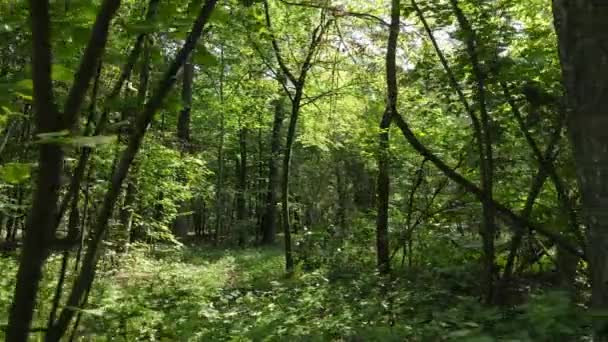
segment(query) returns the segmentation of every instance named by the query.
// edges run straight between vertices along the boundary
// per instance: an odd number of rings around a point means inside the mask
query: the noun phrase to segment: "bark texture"
[[[604,1],[580,1],[553,0],[554,16],[568,109],[568,128],[574,153],[587,233],[587,254],[591,271],[592,293],[592,308],[598,310],[608,310],[608,184],[606,180],[608,176],[608,58],[608,4]],[[595,324],[596,338],[600,341],[608,340],[608,321],[598,319]]]

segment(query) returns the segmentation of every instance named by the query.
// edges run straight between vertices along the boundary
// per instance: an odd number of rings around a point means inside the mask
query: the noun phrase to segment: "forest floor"
[[[283,270],[283,254],[279,248],[254,248],[225,250],[201,246],[159,249],[153,251],[136,248],[116,266],[110,258],[103,260],[87,309],[83,311],[77,340],[90,341],[410,341],[542,341],[577,333],[573,327],[575,313],[568,309],[568,302],[561,296],[553,294],[540,295],[524,305],[507,310],[483,307],[465,285],[471,280],[463,277],[449,278],[439,272],[416,272],[387,279],[374,274],[372,259],[370,265],[334,264],[306,271],[299,269],[288,279]],[[0,279],[0,324],[5,324],[5,313],[9,306],[14,277],[4,276]],[[41,300],[48,304],[55,288],[55,280],[42,282]],[[15,272],[15,261],[6,257],[0,259],[1,269]],[[48,280],[58,268],[59,259],[58,255],[47,267]],[[38,322],[44,322],[49,313],[41,306],[38,311]]]

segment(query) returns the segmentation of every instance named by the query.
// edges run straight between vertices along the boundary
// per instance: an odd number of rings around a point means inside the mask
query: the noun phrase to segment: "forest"
[[[0,0],[0,339],[10,341],[608,341],[608,2],[599,0]]]

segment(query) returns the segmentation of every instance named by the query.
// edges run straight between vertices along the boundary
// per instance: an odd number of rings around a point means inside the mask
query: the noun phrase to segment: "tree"
[[[309,71],[312,68],[313,58],[317,52],[325,34],[327,27],[331,24],[332,20],[325,18],[324,12],[321,16],[321,23],[317,25],[312,32],[310,42],[299,70],[299,74],[294,74],[289,68],[286,63],[280,46],[274,34],[271,33],[272,46],[281,71],[285,78],[280,78],[279,81],[283,80],[283,86],[291,102],[291,110],[282,164],[282,221],[285,243],[285,247],[286,269],[288,273],[293,272],[294,264],[292,253],[292,247],[290,221],[289,194],[289,177],[292,149],[295,138],[298,119],[302,104],[302,98],[304,94],[304,89]],[[264,6],[266,24],[272,33],[272,28],[268,1],[266,0]],[[294,90],[289,90],[292,86]]]
[[[277,228],[277,206],[278,172],[278,165],[280,154],[281,140],[280,136],[284,118],[284,105],[281,97],[274,102],[274,117],[270,142],[270,155],[268,159],[268,186],[265,198],[265,211],[261,222],[262,234],[262,244],[270,244],[274,243]]]
[[[592,296],[592,307],[597,310],[606,310],[608,306],[608,236],[606,232],[608,228],[608,219],[606,212],[608,197],[605,178],[608,166],[605,152],[608,147],[606,136],[608,129],[608,117],[605,111],[606,105],[605,101],[606,97],[605,76],[607,66],[603,50],[608,38],[605,28],[608,8],[599,2],[570,2],[557,0],[552,2],[558,40],[559,53],[562,69],[568,115],[568,129],[573,148],[587,229],[588,245],[587,254],[591,270]],[[608,326],[604,319],[597,319],[595,328],[598,340],[608,340]]]

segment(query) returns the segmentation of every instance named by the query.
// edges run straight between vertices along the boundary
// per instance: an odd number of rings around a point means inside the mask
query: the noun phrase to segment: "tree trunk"
[[[245,243],[245,231],[247,227],[247,209],[246,204],[247,182],[247,137],[248,131],[246,127],[241,127],[239,134],[239,139],[240,157],[237,170],[237,183],[236,212],[239,230],[238,233],[238,243],[240,247]]]
[[[216,205],[215,216],[216,216],[214,236],[214,243],[219,243],[220,236],[220,232],[223,226],[223,219],[224,203],[225,201],[223,191],[224,163],[224,149],[225,127],[225,115],[222,108],[220,111],[220,124],[219,139],[217,155],[218,168],[216,188]],[[223,46],[221,47],[221,70],[219,90],[220,102],[223,106],[224,98],[224,77],[225,70]]]
[[[182,155],[191,151],[190,140],[190,129],[192,98],[192,88],[194,76],[194,65],[190,58],[184,66],[182,85],[182,98],[183,108],[179,115],[177,127],[177,137],[180,143]],[[185,215],[182,213],[190,211],[190,207],[191,203],[187,201],[180,204],[180,213],[175,219],[173,226],[173,232],[176,237],[183,239],[187,237],[190,229],[189,221],[192,215]],[[186,183],[185,177],[180,177],[182,182]]]
[[[179,115],[177,129],[177,136],[182,146],[182,150],[188,151],[190,147],[190,124],[191,118],[192,96],[192,87],[194,75],[194,65],[190,59],[185,65],[184,64],[182,90],[182,98],[183,108]]]
[[[46,258],[46,251],[53,237],[53,228],[59,195],[61,170],[63,165],[63,153],[61,147],[55,144],[41,144],[38,165],[40,171],[36,181],[36,190],[33,197],[33,204],[26,223],[24,244],[20,259],[13,302],[9,315],[9,325],[6,334],[7,341],[25,342],[28,338],[30,326],[33,316],[39,282],[42,276],[42,267]],[[52,88],[51,73],[50,29],[49,6],[47,1],[30,1],[30,8],[33,46],[32,67],[34,94],[34,111],[36,120],[37,132],[41,133],[57,131],[61,129],[61,118],[54,104]]]
[[[124,253],[128,253],[128,248],[131,242],[131,234],[134,212],[134,207],[136,196],[137,191],[137,187],[135,183],[135,177],[130,177],[125,192],[124,200],[120,212],[120,222],[122,226],[123,231],[122,240],[120,244],[120,251]]]
[[[104,1],[94,24],[91,35],[64,106],[63,116],[58,111],[54,102],[53,87],[51,73],[52,53],[51,55],[49,1],[33,1],[29,3],[32,29],[33,51],[32,58],[34,101],[36,124],[38,133],[56,132],[65,129],[74,130],[84,97],[95,71],[99,57],[104,50],[110,22],[120,4],[120,0],[108,0]],[[58,144],[41,144],[38,167],[39,171],[32,206],[26,226],[24,243],[19,267],[13,304],[10,311],[7,340],[19,342],[27,340],[44,263],[49,249],[54,240],[56,216],[63,163],[63,151]]]
[[[274,243],[277,229],[277,203],[278,173],[278,161],[280,153],[281,137],[280,138],[284,116],[283,99],[277,99],[275,103],[275,111],[270,143],[271,147],[270,156],[268,160],[268,188],[266,194],[265,212],[262,219],[262,244],[267,245]]]
[[[284,236],[284,241],[286,265],[286,271],[289,273],[293,272],[294,266],[294,262],[292,252],[291,232],[289,212],[289,187],[290,167],[292,147],[295,140],[295,136],[300,107],[300,103],[303,93],[303,89],[299,86],[292,102],[291,113],[286,140],[285,152],[283,158],[283,164],[281,189],[282,199],[282,221]]]
[[[381,273],[390,273],[390,255],[388,229],[390,188],[389,167],[389,129],[393,115],[397,114],[397,107],[398,91],[396,69],[396,52],[400,21],[400,0],[392,0],[391,5],[391,21],[389,29],[389,36],[387,45],[386,60],[386,76],[387,94],[386,107],[380,124],[378,166],[377,199],[376,241],[377,247],[377,260],[378,268]]]
[[[381,132],[379,136],[378,166],[377,195],[376,242],[377,262],[378,268],[382,274],[390,272],[390,258],[388,230],[389,212],[390,183],[389,168],[389,129],[391,118],[391,112],[388,108],[384,114],[380,126]]]
[[[573,148],[581,194],[585,222],[588,236],[587,254],[591,272],[592,294],[592,309],[600,311],[608,311],[608,183],[606,179],[608,172],[608,89],[608,62],[605,51],[608,47],[608,8],[604,1],[577,1],[553,0],[553,10],[557,35],[569,116],[568,128]],[[608,341],[608,321],[603,317],[596,320],[595,329],[597,340]]]
[[[343,169],[344,163],[340,162],[339,158],[336,158],[335,165],[336,186],[337,204],[336,222],[341,231],[344,232],[346,228],[347,222],[347,208],[348,196],[346,192],[346,187],[344,174]]]

